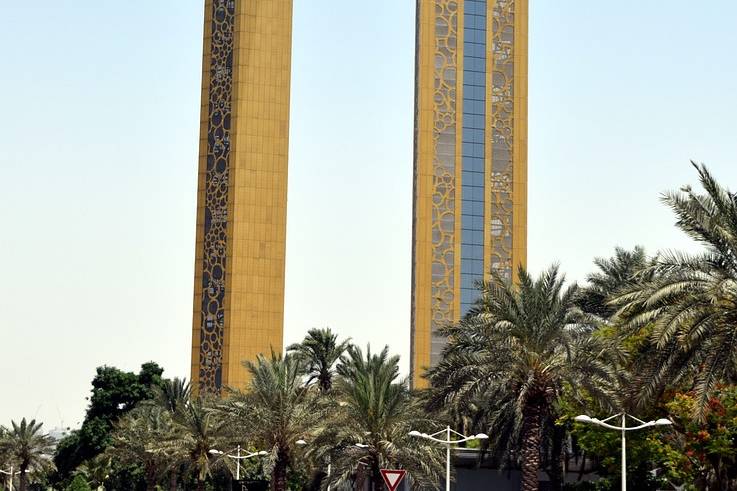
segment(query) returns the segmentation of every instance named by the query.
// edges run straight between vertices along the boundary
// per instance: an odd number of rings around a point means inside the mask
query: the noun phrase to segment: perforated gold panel
[[[423,371],[437,361],[445,340],[433,334],[442,325],[458,320],[461,281],[467,273],[461,270],[461,234],[480,225],[463,224],[463,220],[483,220],[483,245],[468,247],[469,254],[483,254],[483,268],[487,277],[492,268],[514,279],[516,266],[526,262],[527,108],[527,0],[417,0],[417,9],[413,227],[411,359],[411,376],[414,387],[424,387]],[[470,72],[468,105],[477,111],[472,117],[478,118],[478,105],[474,106],[472,100],[480,101],[485,128],[479,128],[477,118],[467,125],[475,133],[461,139],[464,119],[462,100],[464,89],[464,45],[475,51],[466,58],[477,63]],[[475,208],[465,215],[460,204],[465,200],[479,200],[476,196],[464,199],[460,176],[470,170],[466,181],[475,183],[467,189],[483,193],[482,212]],[[480,62],[483,69],[484,48],[486,52],[486,83],[477,77]],[[482,169],[470,168],[483,159]],[[475,176],[483,174],[482,184],[475,182]],[[485,90],[483,95],[469,93],[475,90]],[[466,30],[474,39],[464,39]],[[467,244],[475,244],[470,235]]]

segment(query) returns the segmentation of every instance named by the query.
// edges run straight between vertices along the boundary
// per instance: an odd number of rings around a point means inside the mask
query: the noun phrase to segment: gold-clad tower
[[[289,118],[292,0],[205,0],[205,7],[197,213],[191,379],[193,387],[199,393],[219,394],[223,387],[244,387],[248,375],[240,362],[263,353],[282,351],[286,220],[288,128]]]
[[[495,270],[513,280],[518,266],[526,264],[527,188],[527,108],[528,0],[417,0],[413,219],[411,357],[411,379],[414,387],[425,387],[424,370],[437,363],[446,340],[436,332],[442,326],[458,320],[470,307],[478,295],[474,284]]]

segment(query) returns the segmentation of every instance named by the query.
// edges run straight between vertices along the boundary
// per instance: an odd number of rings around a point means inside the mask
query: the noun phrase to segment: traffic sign
[[[406,470],[381,469],[380,471],[384,481],[389,490],[390,491],[395,491],[398,487],[399,484],[406,475]]]

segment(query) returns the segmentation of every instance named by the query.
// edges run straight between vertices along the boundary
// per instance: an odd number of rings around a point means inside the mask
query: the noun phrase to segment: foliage
[[[591,397],[605,407],[611,407],[616,401],[616,344],[596,334],[596,325],[575,304],[577,289],[575,284],[564,289],[564,277],[559,274],[557,266],[553,266],[535,280],[521,267],[517,286],[494,272],[490,281],[482,285],[479,300],[463,320],[441,331],[450,338],[439,364],[427,372],[432,385],[428,406],[437,411],[450,404],[461,414],[470,401],[475,401],[473,419],[484,421],[492,438],[491,446],[506,453],[518,455],[523,471],[523,490],[537,489],[538,472],[540,465],[541,429],[546,420],[555,419],[555,405],[566,389],[573,400]]]
[[[159,445],[152,445],[147,447],[147,451],[164,455],[176,464],[181,464],[196,476],[198,489],[204,489],[204,482],[211,475],[213,468],[220,463],[217,457],[210,453],[210,449],[217,449],[222,447],[224,431],[224,423],[211,408],[210,401],[199,397],[193,399],[177,409],[171,416],[173,424],[171,430]]]
[[[695,417],[704,418],[710,393],[720,381],[733,381],[737,375],[737,365],[734,361],[737,356],[737,241],[737,196],[719,184],[704,166],[695,164],[704,193],[696,193],[688,186],[679,191],[663,194],[663,200],[675,213],[678,227],[705,247],[705,252],[695,255],[673,252],[662,253],[654,265],[646,270],[652,277],[649,281],[645,281],[622,293],[615,295],[614,300],[620,308],[617,315],[626,329],[636,332],[648,325],[652,325],[651,343],[656,349],[639,370],[638,384],[641,388],[639,403],[643,405],[655,399],[664,388],[671,384],[694,378],[694,388],[698,404],[694,405]]]
[[[304,371],[308,376],[308,384],[315,380],[323,393],[329,392],[332,386],[336,363],[350,345],[350,338],[338,343],[338,336],[332,332],[330,328],[319,329],[315,328],[309,330],[307,335],[301,343],[289,345],[287,351],[298,357],[305,365]]]
[[[602,319],[608,319],[616,312],[616,308],[609,304],[610,297],[616,293],[643,280],[641,272],[653,264],[654,259],[649,259],[643,246],[636,246],[632,251],[616,247],[614,256],[610,258],[597,257],[593,260],[597,270],[586,276],[587,285],[579,290],[577,297],[577,303],[583,311],[597,316]]]
[[[123,415],[135,407],[138,402],[153,398],[154,388],[160,384],[163,371],[156,363],[150,362],[142,365],[139,373],[125,372],[114,367],[104,366],[97,368],[96,375],[92,381],[92,392],[88,409],[81,428],[72,432],[58,443],[54,457],[54,461],[58,469],[58,480],[67,480],[78,466],[102,453],[110,443],[110,436],[115,422]]]
[[[248,435],[252,441],[264,446],[265,450],[270,450],[273,467],[271,485],[277,491],[286,490],[288,471],[293,464],[294,448],[297,440],[313,437],[319,434],[328,414],[329,401],[321,397],[319,392],[303,383],[300,358],[290,354],[282,357],[273,353],[269,359],[260,354],[255,362],[245,361],[244,365],[251,375],[251,380],[248,392],[234,391],[219,408],[225,422],[236,435]]]
[[[589,458],[593,458],[597,462],[596,470],[598,475],[604,478],[597,489],[619,489],[621,481],[621,433],[588,424],[574,423],[572,427],[571,435],[576,444],[578,452]],[[667,485],[666,481],[653,475],[652,470],[659,466],[661,462],[656,458],[659,454],[658,439],[662,437],[664,430],[660,429],[647,429],[628,433],[626,438],[627,458],[627,477],[628,487],[644,491],[657,491]]]
[[[92,489],[86,480],[81,474],[77,474],[72,480],[68,486],[66,486],[65,491],[92,491]]]
[[[732,385],[716,387],[708,401],[703,421],[695,421],[692,417],[695,409],[700,403],[698,394],[692,392],[676,394],[666,405],[671,418],[674,423],[674,431],[670,432],[663,440],[655,440],[664,469],[664,475],[673,483],[694,483],[710,489],[732,489],[737,487],[737,387]]]
[[[161,479],[171,459],[167,454],[160,449],[160,442],[172,437],[173,423],[170,412],[152,402],[142,403],[124,416],[116,423],[107,454],[118,462],[131,465],[140,465],[143,469],[147,489],[153,489]]]
[[[335,389],[338,407],[332,418],[332,423],[311,449],[311,456],[319,460],[330,461],[332,465],[331,484],[339,486],[348,482],[360,471],[359,466],[365,465],[370,472],[374,489],[384,489],[379,471],[383,467],[407,469],[417,486],[431,488],[442,479],[443,461],[441,449],[423,440],[409,436],[409,431],[416,430],[434,432],[437,425],[423,410],[418,399],[412,397],[406,380],[399,380],[398,356],[389,356],[387,346],[379,354],[373,354],[369,347],[364,355],[361,349],[351,346],[342,358],[337,370],[339,375]]]

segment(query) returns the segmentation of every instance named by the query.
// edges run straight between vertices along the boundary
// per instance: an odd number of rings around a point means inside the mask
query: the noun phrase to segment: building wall
[[[414,157],[411,376],[414,387],[424,387],[423,371],[438,362],[446,340],[435,333],[443,326],[456,321],[470,308],[477,295],[476,282],[487,277],[492,269],[513,280],[518,266],[526,263],[527,120],[527,0],[417,0],[415,123]]]
[[[205,0],[205,14],[195,270],[191,381],[196,391],[218,393],[222,387],[244,387],[248,379],[242,360],[254,360],[259,353],[282,352],[287,183],[287,161],[290,81],[292,0]]]

